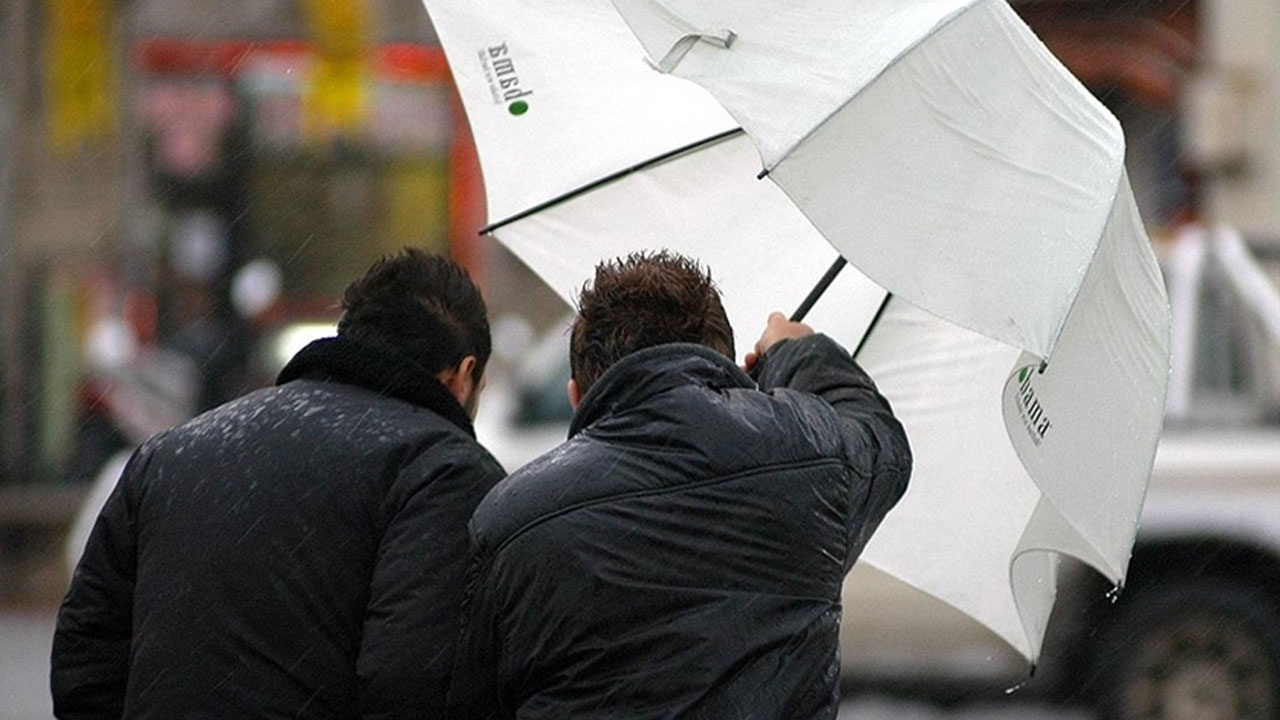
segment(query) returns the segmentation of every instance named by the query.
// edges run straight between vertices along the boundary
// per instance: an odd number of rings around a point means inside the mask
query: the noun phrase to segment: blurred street
[[[54,624],[51,607],[48,611],[24,610],[0,610],[0,699],[0,720],[46,720],[52,717],[49,697],[47,671],[49,650]],[[843,720],[1092,720],[1087,712],[1049,709],[1031,702],[1008,699],[996,699],[945,709],[925,703],[874,696],[849,699],[842,706],[839,718]]]
[[[839,720],[1089,720],[1092,716],[1083,711],[1064,711],[1041,706],[1034,703],[1010,700],[1006,701],[990,701],[948,709],[944,709],[921,702],[915,702],[872,696],[850,699],[842,705]]]

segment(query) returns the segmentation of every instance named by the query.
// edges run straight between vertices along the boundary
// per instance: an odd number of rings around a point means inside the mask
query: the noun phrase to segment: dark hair
[[[623,357],[643,348],[668,343],[681,342],[701,344],[733,358],[734,354],[733,332],[710,274],[694,261],[666,250],[658,252],[638,252],[596,266],[594,283],[585,283],[579,296],[577,316],[571,332],[570,347],[571,372],[580,390],[584,394],[607,369]]]
[[[350,284],[345,290],[342,302],[344,313],[338,325],[338,333],[352,340],[394,347],[415,359],[430,373],[435,374],[456,367],[467,354],[477,357],[472,379],[479,381],[491,352],[490,335],[484,300],[464,269],[449,259],[414,248],[405,248],[398,254],[385,256],[373,264],[364,276]]]

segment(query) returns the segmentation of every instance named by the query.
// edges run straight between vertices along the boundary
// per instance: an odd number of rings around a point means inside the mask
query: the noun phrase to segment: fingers
[[[753,352],[748,354],[751,365],[771,347],[778,342],[785,339],[795,339],[813,334],[813,329],[804,323],[792,322],[784,314],[775,311],[769,315],[765,329],[755,346]]]

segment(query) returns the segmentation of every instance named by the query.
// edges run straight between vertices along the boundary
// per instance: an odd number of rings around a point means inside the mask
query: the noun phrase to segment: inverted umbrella
[[[473,130],[485,178],[491,233],[568,300],[599,261],[637,250],[669,248],[708,263],[720,284],[740,348],[750,347],[768,311],[799,300],[839,252],[856,266],[839,275],[806,318],[854,350],[903,418],[917,459],[912,486],[862,555],[863,561],[944,600],[985,624],[1029,658],[1036,657],[1054,597],[1058,553],[1080,557],[1117,583],[1122,580],[1160,428],[1168,363],[1167,301],[1123,171],[1121,138],[1114,120],[1060,67],[1002,2],[932,2],[688,3],[697,16],[644,0],[618,3],[643,45],[607,0],[426,0]],[[689,75],[712,90],[716,98],[676,75]],[[743,50],[757,53],[744,62],[728,56]]]

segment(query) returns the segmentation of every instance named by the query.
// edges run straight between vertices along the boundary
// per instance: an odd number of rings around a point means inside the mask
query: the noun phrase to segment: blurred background
[[[451,254],[468,268],[487,294],[495,336],[495,357],[478,429],[509,470],[563,438],[568,416],[565,318],[568,308],[501,247],[477,234],[486,217],[480,171],[448,69],[421,0],[7,0],[0,4],[0,719],[50,718],[45,680],[52,621],[93,507],[127,451],[147,436],[265,383],[309,339],[332,332],[341,288],[381,255],[409,244]],[[1090,718],[1101,693],[1151,698],[1152,712],[1123,717],[1280,719],[1280,298],[1280,4],[1273,0],[1037,0],[1012,4],[1052,50],[1119,118],[1127,134],[1129,174],[1173,297],[1175,342],[1168,425],[1129,587],[1119,603],[1082,571],[1060,600],[1041,672],[1029,684],[1019,660],[937,603],[867,577],[868,605],[897,610],[846,619],[847,715],[861,717]]]

